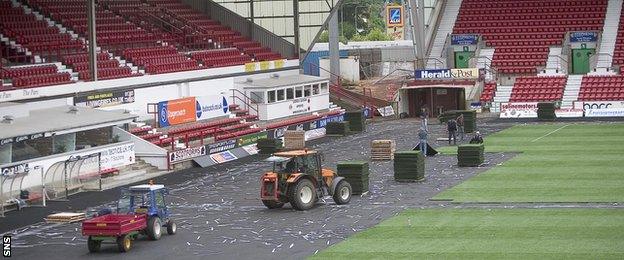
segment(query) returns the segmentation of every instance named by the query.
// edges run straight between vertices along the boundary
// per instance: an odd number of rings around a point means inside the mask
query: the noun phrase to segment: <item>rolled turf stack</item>
[[[352,193],[356,195],[362,194],[368,192],[369,188],[369,167],[368,162],[362,161],[349,161],[347,162],[341,162],[337,164],[337,170],[338,176],[344,177],[349,184],[351,185],[352,189]]]
[[[282,141],[279,139],[275,139],[263,138],[258,140],[257,144],[257,148],[258,148],[260,154],[271,154],[279,151],[282,147]]]
[[[461,167],[475,167],[480,165],[484,163],[484,144],[465,144],[458,146],[458,154],[457,152],[458,160],[458,165]]]
[[[553,121],[556,119],[555,108],[555,103],[551,102],[542,102],[537,104],[538,108],[537,115],[538,113],[538,119],[542,121]]]
[[[362,111],[354,111],[350,112],[346,112],[345,115],[345,120],[348,122],[349,126],[349,130],[353,132],[361,132],[365,131],[365,127],[366,119],[365,119]]]
[[[425,165],[424,156],[418,151],[399,151],[394,153],[394,177],[396,181],[403,182],[408,182],[425,181]]]
[[[348,134],[349,130],[349,122],[345,121],[341,121],[343,122],[331,122],[327,123],[326,128],[326,134],[329,135],[339,135],[344,136]]]

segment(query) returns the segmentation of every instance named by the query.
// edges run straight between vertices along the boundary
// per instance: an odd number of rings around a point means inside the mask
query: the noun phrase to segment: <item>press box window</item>
[[[286,99],[288,99],[289,100],[294,99],[294,89],[292,88],[287,88],[286,91]]]
[[[319,84],[314,84],[312,87],[313,95],[317,95],[320,94],[320,88]]]
[[[311,96],[311,87],[310,85],[306,85],[304,91],[304,96],[307,97]]]
[[[295,98],[301,98],[303,95],[303,86],[299,86],[295,88]]]
[[[264,93],[262,92],[250,92],[250,97],[254,103],[264,103]]]
[[[277,90],[277,101],[281,101],[285,100],[285,90],[283,89],[279,89],[281,90]]]
[[[326,94],[324,93],[328,93],[328,83],[322,83],[321,86],[321,93]]]
[[[272,90],[274,91],[268,91],[268,103],[272,103],[276,102],[276,91]]]

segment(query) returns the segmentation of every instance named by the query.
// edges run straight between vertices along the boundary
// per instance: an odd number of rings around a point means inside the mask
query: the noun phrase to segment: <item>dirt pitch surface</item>
[[[51,211],[67,210],[69,206],[77,210],[110,202],[116,199],[119,190],[85,193],[72,196],[69,202],[53,202],[47,209],[31,208],[10,214],[0,222],[3,232],[10,229],[13,236],[13,257],[20,259],[44,257],[48,259],[104,258],[179,259],[302,259],[343,240],[350,235],[373,226],[405,209],[411,208],[446,207],[446,202],[427,200],[436,194],[496,165],[514,156],[511,152],[486,154],[486,165],[476,168],[457,168],[455,156],[436,156],[426,158],[426,181],[422,183],[398,183],[393,180],[393,167],[391,161],[370,161],[370,190],[368,194],[354,197],[350,204],[338,206],[330,200],[304,212],[292,210],[288,204],[281,210],[267,210],[259,200],[259,178],[261,173],[270,170],[271,166],[259,160],[264,157],[256,156],[226,164],[203,169],[196,168],[173,173],[156,179],[156,183],[162,183],[172,189],[168,201],[174,213],[173,218],[178,222],[178,234],[171,236],[165,235],[158,241],[147,241],[143,238],[136,242],[129,253],[120,254],[114,244],[103,245],[101,253],[91,254],[87,251],[86,238],[81,236],[79,224],[43,224],[40,217]],[[409,150],[417,143],[415,135],[420,122],[413,120],[395,120],[379,123],[369,124],[366,132],[345,137],[329,137],[315,142],[311,147],[325,153],[325,167],[335,169],[337,162],[351,160],[368,160],[371,140],[392,139],[397,142],[397,150]],[[486,134],[509,127],[512,123],[502,122],[480,122],[479,126],[482,133]],[[441,125],[431,125],[430,141],[445,134]],[[102,206],[86,209],[92,213]],[[448,144],[435,142],[435,146]]]

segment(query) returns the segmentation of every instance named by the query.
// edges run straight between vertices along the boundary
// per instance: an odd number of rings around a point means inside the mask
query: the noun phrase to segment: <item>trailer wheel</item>
[[[336,204],[340,205],[349,203],[352,196],[352,188],[350,184],[346,181],[345,180],[341,180],[336,187],[336,188],[333,194],[333,198]]]
[[[289,200],[293,208],[300,210],[305,210],[309,209],[313,207],[316,200],[316,190],[313,184],[310,180],[306,179],[300,179],[289,191]]]
[[[89,252],[94,253],[99,251],[101,247],[101,240],[95,240],[90,236],[89,235],[87,243]]]
[[[262,202],[267,208],[272,209],[282,208],[284,204],[283,202],[270,200],[262,200]]]
[[[167,232],[169,235],[173,235],[175,234],[177,230],[177,226],[175,222],[173,220],[169,220],[167,224]]]
[[[117,241],[117,245],[120,252],[127,252],[131,249],[132,245],[132,240],[130,236],[128,235],[118,236],[116,243]]]
[[[152,240],[159,240],[162,234],[161,229],[162,224],[160,218],[156,216],[155,216],[148,218],[147,229],[147,233],[148,237]]]

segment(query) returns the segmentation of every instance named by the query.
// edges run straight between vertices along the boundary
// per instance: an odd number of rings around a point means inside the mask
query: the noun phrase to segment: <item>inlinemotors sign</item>
[[[479,69],[475,68],[471,68],[467,69],[447,69],[425,70],[415,70],[415,78],[418,79],[477,79],[479,76]]]

